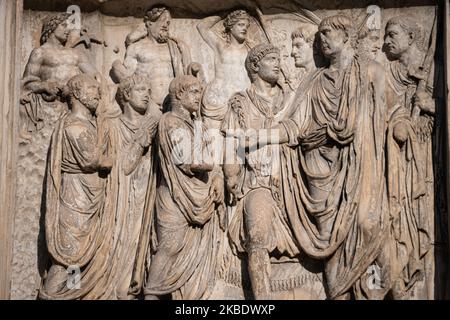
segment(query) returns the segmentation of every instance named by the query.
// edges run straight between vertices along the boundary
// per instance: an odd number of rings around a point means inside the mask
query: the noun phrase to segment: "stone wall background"
[[[46,261],[45,242],[41,208],[43,193],[46,155],[53,124],[58,119],[58,110],[48,110],[48,125],[33,137],[31,142],[20,142],[18,157],[16,207],[14,227],[11,293],[11,299],[35,299]],[[141,23],[143,11],[155,3],[141,0],[125,1],[110,0],[100,6],[95,0],[72,1],[36,0],[38,1],[25,1],[22,26],[23,30],[21,68],[22,74],[32,49],[39,45],[39,41],[43,18],[55,12],[45,10],[65,11],[69,4],[79,4],[82,11],[82,23],[95,35],[108,42],[109,46],[105,48],[94,44],[89,53],[97,68],[113,84],[109,74],[112,62],[116,59],[123,59],[125,52],[124,40],[127,34]],[[171,26],[171,34],[190,44],[193,61],[200,62],[205,70],[208,82],[214,75],[213,52],[201,38],[196,29],[199,18],[215,13],[219,10],[227,10],[238,7],[239,3],[250,5],[250,1],[178,1],[174,0],[161,2],[175,9]],[[434,10],[431,1],[380,1],[373,3],[366,1],[334,1],[332,5],[327,1],[311,1],[302,1],[304,5],[320,17],[330,16],[339,12],[347,14],[355,20],[361,21],[364,16],[367,5],[376,4],[382,8],[382,31],[387,20],[393,16],[403,14],[412,16],[421,23],[428,35],[431,29]],[[447,203],[444,196],[445,170],[436,170],[438,175],[436,180],[440,188],[436,193],[437,208],[436,213],[438,230],[436,230],[437,254],[436,274],[440,277],[435,282],[445,284],[443,276],[446,263],[446,233],[441,233],[441,229],[446,231]],[[294,70],[293,59],[290,55],[291,43],[290,34],[301,23],[290,20],[275,20],[272,26],[273,36],[278,46],[282,47],[282,53],[290,70]],[[264,13],[269,12],[271,17],[276,17],[280,9],[267,10],[272,6],[285,7],[284,13],[295,9],[298,1],[283,1],[269,0],[260,3]],[[443,130],[438,129],[436,143],[443,145]],[[386,65],[385,56],[381,51],[376,59]],[[112,51],[116,46],[121,50],[117,54]],[[441,289],[437,288],[436,297],[440,296]],[[255,37],[258,37],[259,30],[255,27]],[[353,3],[359,7],[352,8]]]

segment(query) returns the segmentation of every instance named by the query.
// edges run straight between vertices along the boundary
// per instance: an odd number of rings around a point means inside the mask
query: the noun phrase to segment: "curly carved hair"
[[[158,20],[165,11],[166,13],[166,11],[170,13],[170,10],[166,7],[162,5],[155,5],[147,11],[144,17],[144,22],[154,22]]]
[[[83,88],[85,84],[91,82],[91,83],[95,83],[99,85],[97,81],[92,77],[90,75],[84,74],[80,74],[71,78],[64,87],[63,89],[62,96],[66,99],[70,101],[75,98],[76,100],[76,97],[80,92]]]
[[[125,94],[129,94],[132,88],[137,84],[145,83],[148,84],[148,88],[150,89],[150,84],[149,79],[143,76],[137,75],[133,75],[131,76],[126,78],[121,81],[118,87],[116,94],[116,99],[119,105],[122,107],[126,101],[125,96]]]
[[[170,100],[172,105],[179,103],[177,97],[179,94],[184,92],[194,85],[199,85],[197,86],[203,87],[199,79],[191,75],[181,75],[179,76],[178,76],[172,80],[169,86],[169,94]]]
[[[45,19],[43,25],[41,35],[40,44],[42,45],[47,42],[52,33],[56,30],[59,25],[67,21],[67,19],[72,15],[68,13],[60,13]]]
[[[247,72],[249,75],[252,81],[254,81],[255,69],[260,61],[267,55],[271,53],[275,53],[279,54],[281,52],[278,48],[271,44],[267,43],[263,43],[256,46],[252,48],[249,52],[245,61],[245,65]]]
[[[224,30],[224,37],[227,38],[227,41],[230,41],[230,33],[232,28],[239,20],[243,20],[244,19],[249,21],[250,23],[250,16],[246,11],[242,9],[238,9],[231,12],[227,15],[223,22]]]
[[[389,19],[386,25],[386,30],[389,25],[399,25],[406,33],[410,34],[410,33],[414,34],[414,40],[416,44],[419,49],[424,49],[424,32],[422,27],[416,22],[411,18],[403,15],[399,16],[396,16]]]

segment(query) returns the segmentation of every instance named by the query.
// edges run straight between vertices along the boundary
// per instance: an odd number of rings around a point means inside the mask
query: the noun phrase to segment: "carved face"
[[[63,44],[65,44],[71,31],[69,27],[68,29],[68,25],[67,22],[62,22],[64,23],[59,24],[53,33],[56,38]]]
[[[397,58],[403,54],[410,46],[412,42],[412,36],[407,33],[400,25],[394,24],[389,24],[386,28],[385,33],[384,44],[385,50],[387,55],[392,57]]]
[[[134,85],[128,93],[127,98],[132,108],[140,114],[144,115],[147,110],[149,101],[150,101],[150,89],[147,83],[139,83]]]
[[[280,55],[276,53],[269,53],[263,58],[259,61],[258,66],[256,71],[261,79],[269,83],[274,84],[278,81],[280,74]]]
[[[342,51],[346,42],[347,42],[348,38],[347,34],[342,30],[336,30],[329,26],[324,26],[319,29],[320,34],[321,46],[322,51],[325,57],[329,58],[334,56]]]
[[[169,26],[171,22],[171,16],[170,12],[166,10],[161,15],[155,22],[147,22],[147,28],[150,35],[156,40],[160,43],[164,43],[167,42],[169,34]]]
[[[78,92],[75,94],[76,98],[94,114],[98,106],[101,97],[99,84],[94,80],[89,81],[85,81]]]
[[[248,29],[250,25],[250,21],[247,19],[240,19],[231,27],[230,32],[233,37],[240,43],[242,43],[246,40],[247,34]]]
[[[291,55],[294,59],[296,68],[306,67],[309,63],[314,62],[313,49],[304,39],[300,37],[297,37],[293,39],[292,44],[292,51]]]
[[[179,99],[181,102],[184,108],[191,113],[198,111],[200,104],[202,96],[202,87],[200,83],[193,83],[193,84],[189,86],[189,88],[185,90],[179,95]]]

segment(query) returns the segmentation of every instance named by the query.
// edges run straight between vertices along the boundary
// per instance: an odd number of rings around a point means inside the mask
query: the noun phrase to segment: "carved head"
[[[171,101],[173,107],[176,106],[182,107],[190,113],[198,111],[200,104],[202,96],[203,88],[200,80],[195,77],[191,75],[181,75],[172,80],[169,86],[169,93]]]
[[[82,103],[94,115],[98,105],[101,97],[99,83],[95,79],[88,75],[84,74],[80,74],[73,77],[69,80],[66,86],[66,93],[71,103],[75,100],[74,99]]]
[[[144,17],[144,22],[147,28],[148,34],[154,38],[158,43],[163,43],[167,42],[169,35],[169,27],[172,19],[171,14],[168,8],[164,6],[157,5],[153,7],[147,11]]]
[[[384,40],[384,50],[389,58],[397,59],[405,53],[410,47],[415,46],[421,48],[423,40],[422,29],[419,24],[418,24],[409,17],[405,16],[397,16],[390,19],[386,24]]]
[[[372,59],[376,59],[376,57],[381,48],[381,29],[375,29],[371,30],[366,26],[359,30],[357,43],[359,52],[366,55]]]
[[[67,19],[70,17],[70,13],[60,13],[46,19],[43,24],[40,42],[42,46],[49,39],[52,34],[63,44],[65,44],[71,31],[68,27]]]
[[[319,26],[319,30],[322,53],[323,53],[325,57],[329,58],[341,53],[343,49],[347,47],[354,48],[356,45],[356,39],[354,33],[354,29],[353,24],[351,19],[344,15],[334,15],[336,16],[327,17],[322,20]]]
[[[116,98],[123,111],[125,105],[128,103],[135,111],[142,115],[146,113],[150,100],[151,94],[151,90],[149,80],[143,76],[133,75],[121,81],[116,94]]]
[[[264,43],[256,46],[251,49],[248,54],[245,63],[246,69],[252,82],[254,82],[258,77],[265,81],[269,83],[274,84],[278,81],[280,74],[280,53],[279,49],[271,44]]]
[[[235,38],[240,44],[246,41],[248,29],[250,25],[250,17],[245,10],[235,10],[228,14],[223,23],[225,30],[225,35],[229,42],[231,40],[231,36]]]
[[[318,29],[316,25],[310,24],[306,24],[292,32],[291,36],[292,42],[292,50],[291,55],[294,59],[296,68],[306,67],[309,63],[316,61],[314,57],[317,53],[318,49],[318,39],[317,35]]]

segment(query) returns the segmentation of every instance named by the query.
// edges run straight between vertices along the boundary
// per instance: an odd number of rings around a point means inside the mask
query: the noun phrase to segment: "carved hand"
[[[48,95],[48,98],[56,98],[60,91],[60,87],[58,84],[58,83],[50,81],[44,81],[46,82],[42,82],[40,88],[40,92],[45,94]]]
[[[212,193],[213,196],[216,203],[223,203],[224,199],[224,182],[222,178],[218,175],[215,175],[212,179],[211,189]]]
[[[99,164],[99,168],[102,170],[105,170],[110,171],[112,168],[115,161],[113,157],[110,157],[102,155],[100,158]]]
[[[393,132],[393,136],[399,145],[402,145],[407,141],[408,137],[408,131],[405,123],[404,122],[400,122],[396,125],[395,126]]]
[[[431,96],[432,95],[424,90],[419,90],[415,93],[414,98],[414,102],[415,106],[419,107],[423,112],[428,112],[426,113],[434,114],[435,112],[435,105],[434,101]]]
[[[147,147],[151,144],[152,136],[153,136],[151,131],[147,129],[142,128],[137,132],[135,140],[142,148],[146,148]]]

